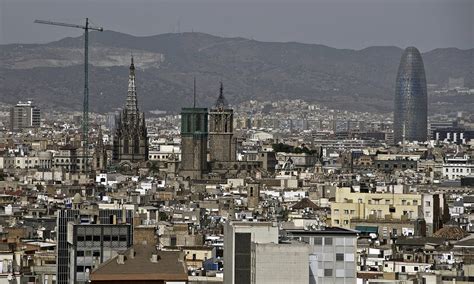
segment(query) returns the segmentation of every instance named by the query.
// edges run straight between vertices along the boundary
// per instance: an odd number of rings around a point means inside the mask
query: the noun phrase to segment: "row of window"
[[[463,173],[464,168],[452,168],[451,172],[454,173]],[[470,168],[465,168],[465,173],[468,173],[473,172],[474,174],[474,168],[472,172]],[[446,168],[445,171],[447,173],[449,173],[449,168]]]
[[[85,257],[83,256],[88,257],[92,256],[95,257],[100,257],[100,251],[94,251],[86,250],[88,251],[78,250],[77,252],[77,256],[80,257]]]
[[[126,235],[114,235],[112,236],[108,235],[104,235],[103,237],[103,241],[127,241],[127,239]],[[101,239],[99,235],[88,235],[84,236],[77,236],[77,240],[78,242],[85,241],[101,241]]]
[[[334,219],[334,223],[337,225],[340,225],[341,223],[339,219]],[[343,220],[343,225],[349,225],[349,220]]]

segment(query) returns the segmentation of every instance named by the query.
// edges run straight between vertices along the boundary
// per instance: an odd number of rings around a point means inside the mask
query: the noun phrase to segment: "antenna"
[[[194,77],[193,84],[193,108],[197,107],[196,106],[196,77]]]

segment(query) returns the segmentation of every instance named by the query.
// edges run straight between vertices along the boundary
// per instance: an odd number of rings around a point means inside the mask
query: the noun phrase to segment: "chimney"
[[[118,264],[125,264],[125,255],[123,253],[119,253],[121,254],[118,254],[117,261]]]
[[[152,255],[150,261],[153,263],[157,263],[159,258],[158,257],[157,253],[152,253]]]

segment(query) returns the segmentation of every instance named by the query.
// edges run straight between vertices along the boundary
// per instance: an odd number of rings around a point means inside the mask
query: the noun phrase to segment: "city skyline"
[[[85,284],[144,284],[149,283],[214,284],[418,284],[474,283],[474,92],[471,3],[462,0],[331,0],[129,0],[0,0],[0,42],[24,39],[35,41],[61,40],[45,44],[0,44],[0,283]],[[359,46],[395,43],[406,48],[374,46],[358,50],[334,48],[328,46]],[[466,46],[471,49],[443,48],[419,52],[440,45]],[[152,36],[132,36],[167,31],[174,32]],[[84,22],[70,16],[88,14]]]

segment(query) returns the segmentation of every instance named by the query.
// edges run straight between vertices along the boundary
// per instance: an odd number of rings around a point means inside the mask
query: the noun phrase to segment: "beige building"
[[[387,220],[391,219],[404,220],[414,220],[422,216],[421,210],[422,198],[421,194],[411,193],[395,193],[391,192],[373,193],[368,193],[354,192],[348,187],[337,188],[335,200],[331,205],[331,225],[338,227],[351,228],[351,219],[368,219],[372,220],[381,219]]]

